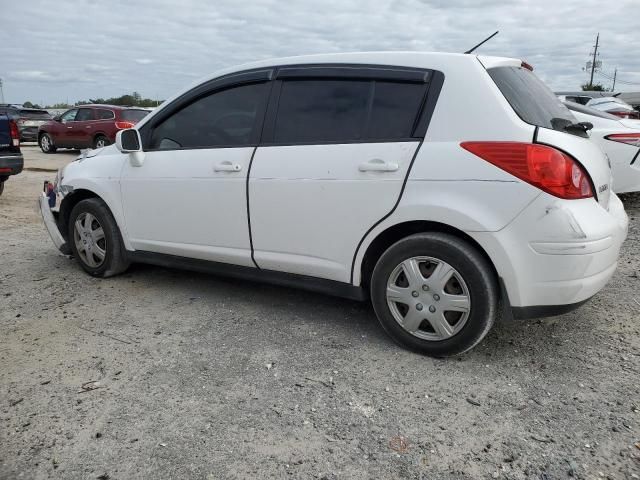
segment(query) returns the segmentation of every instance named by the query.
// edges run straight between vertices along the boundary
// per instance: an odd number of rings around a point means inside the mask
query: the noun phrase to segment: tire
[[[111,144],[111,143],[108,138],[103,135],[99,135],[95,138],[93,146],[94,149],[102,148]]]
[[[434,357],[445,357],[459,355],[473,348],[485,337],[493,325],[498,314],[499,291],[496,276],[491,265],[473,245],[453,235],[435,232],[414,234],[398,241],[386,250],[379,259],[373,271],[370,284],[371,301],[381,325],[394,341],[414,351]]]
[[[43,153],[52,154],[50,153],[55,153],[57,149],[51,137],[48,133],[43,133],[39,138],[38,142],[41,149]]]
[[[129,263],[126,257],[126,253],[117,224],[106,204],[100,198],[90,198],[81,201],[72,209],[69,219],[68,239],[73,256],[77,259],[83,269],[92,276],[106,278],[123,272],[128,268]]]
[[[0,181],[0,194],[1,196],[4,190],[4,187],[5,181]]]

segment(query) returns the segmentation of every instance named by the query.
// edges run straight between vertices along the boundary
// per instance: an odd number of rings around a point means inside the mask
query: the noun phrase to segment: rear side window
[[[364,80],[292,80],[283,82],[279,102],[275,126],[274,143],[325,143],[406,139],[411,137],[426,89],[425,84],[417,84]]]
[[[114,113],[113,111],[104,109],[98,109],[97,112],[97,119],[104,120],[112,119],[115,118]]]
[[[148,116],[149,111],[145,110],[133,109],[125,110],[121,111],[120,116],[122,120],[126,121],[130,121],[136,123],[143,119],[147,114]]]
[[[522,67],[498,67],[487,70],[489,74],[511,106],[523,121],[535,126],[564,131],[564,127],[577,121],[570,112],[544,83],[540,80],[529,70]]]
[[[185,148],[208,148],[228,146],[247,146],[255,144],[267,98],[267,84],[262,83],[241,86],[220,91],[201,98],[186,106],[163,121],[152,131],[150,149],[170,150]]]

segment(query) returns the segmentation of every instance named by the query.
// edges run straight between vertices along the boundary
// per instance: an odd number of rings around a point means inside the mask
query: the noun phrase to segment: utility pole
[[[615,91],[615,87],[617,72],[617,67],[614,71],[613,84],[611,90],[613,92]]]
[[[0,79],[0,104],[4,104],[5,103],[3,90],[3,86],[2,79]]]
[[[593,87],[593,80],[597,59],[597,53],[599,42],[599,32],[598,32],[595,45],[594,47],[593,58],[590,77],[589,88],[592,89]]]

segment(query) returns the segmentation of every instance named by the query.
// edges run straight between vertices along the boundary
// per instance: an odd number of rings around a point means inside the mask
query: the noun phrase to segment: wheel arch
[[[131,250],[128,240],[126,237],[124,227],[119,217],[104,196],[99,194],[92,190],[87,188],[76,188],[66,196],[61,202],[57,219],[58,228],[65,239],[68,241],[69,221],[71,212],[76,205],[83,200],[91,198],[97,198],[103,201],[113,217],[120,230],[121,236],[126,248]]]
[[[354,277],[354,283],[359,283],[362,287],[368,288],[371,275],[377,261],[384,252],[392,245],[403,238],[417,233],[432,232],[437,232],[446,233],[457,237],[467,242],[476,248],[481,255],[487,260],[493,271],[498,281],[500,281],[500,277],[493,262],[485,249],[473,238],[463,231],[450,225],[440,222],[424,220],[413,220],[399,223],[389,226],[384,230],[378,233],[374,239],[370,242],[366,249],[359,267],[357,264],[353,271],[359,273],[359,278]]]

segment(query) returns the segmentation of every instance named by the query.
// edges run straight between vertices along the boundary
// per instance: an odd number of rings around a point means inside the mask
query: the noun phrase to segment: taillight
[[[621,133],[619,134],[611,134],[604,137],[605,139],[617,142],[628,144],[636,147],[640,147],[640,133]]]
[[[631,111],[612,111],[608,112],[605,112],[611,114],[620,118],[627,119],[640,119],[640,113]]]
[[[589,176],[578,162],[564,153],[554,148],[543,145],[515,142],[464,142],[460,145],[470,152],[530,184],[537,187],[546,192],[564,199],[577,199],[593,197],[594,195]]]
[[[12,145],[15,147],[19,147],[20,143],[20,138],[18,126],[14,120],[10,120],[9,122],[10,130],[10,137],[12,140]]]
[[[126,129],[133,128],[135,125],[135,123],[128,121],[116,121],[115,124],[116,128],[121,129]]]

